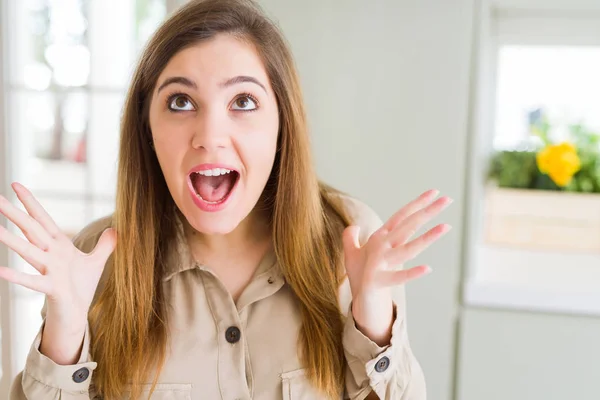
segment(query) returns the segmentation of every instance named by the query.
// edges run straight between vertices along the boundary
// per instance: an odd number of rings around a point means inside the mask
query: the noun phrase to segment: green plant
[[[536,110],[530,117],[531,134],[539,139],[543,146],[532,150],[509,150],[494,152],[488,173],[488,178],[496,183],[499,187],[542,190],[548,190],[593,193],[600,193],[600,135],[580,124],[570,125],[569,130],[570,142],[576,151],[576,157],[581,165],[570,181],[564,187],[558,186],[547,174],[540,172],[539,161],[540,153],[551,147],[556,146],[552,141],[550,135],[551,127],[547,119],[541,110]],[[550,161],[557,162],[563,162],[559,159]]]

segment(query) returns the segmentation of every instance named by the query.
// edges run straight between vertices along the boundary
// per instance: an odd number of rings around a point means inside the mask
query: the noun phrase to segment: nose
[[[214,111],[204,110],[204,112],[198,112],[197,117],[197,122],[195,126],[195,131],[192,137],[192,142],[191,144],[194,149],[204,149],[208,151],[214,151],[228,146],[230,142],[230,138],[227,129],[227,122],[225,117]]]

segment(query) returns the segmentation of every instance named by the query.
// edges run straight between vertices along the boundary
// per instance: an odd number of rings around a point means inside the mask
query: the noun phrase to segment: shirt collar
[[[196,262],[191,252],[187,241],[185,235],[183,222],[185,218],[179,209],[176,208],[175,217],[175,237],[167,252],[166,263],[166,269],[163,281],[168,281],[174,276],[182,272],[193,269],[199,269],[211,272],[209,268]],[[264,274],[269,275],[274,279],[283,279],[282,273],[278,265],[274,249],[271,248],[263,258],[253,276],[258,277]]]

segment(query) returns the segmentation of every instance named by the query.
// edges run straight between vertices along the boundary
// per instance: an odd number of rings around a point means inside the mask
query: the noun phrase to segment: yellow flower
[[[572,143],[564,142],[559,144],[547,146],[537,154],[536,159],[539,170],[543,173],[548,175],[554,182],[558,186],[563,187],[569,184],[572,178],[581,168],[581,162],[576,148]]]

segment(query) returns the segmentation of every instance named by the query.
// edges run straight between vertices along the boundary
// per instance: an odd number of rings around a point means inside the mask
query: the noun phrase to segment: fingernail
[[[424,274],[427,275],[425,274],[430,274],[432,272],[432,268],[428,266],[426,266]]]
[[[445,196],[440,199],[444,205],[444,206],[448,206],[453,203],[454,200],[452,198]]]
[[[439,191],[435,189],[431,189],[422,193],[419,197],[419,198],[423,199],[427,199],[436,197],[439,193]]]

